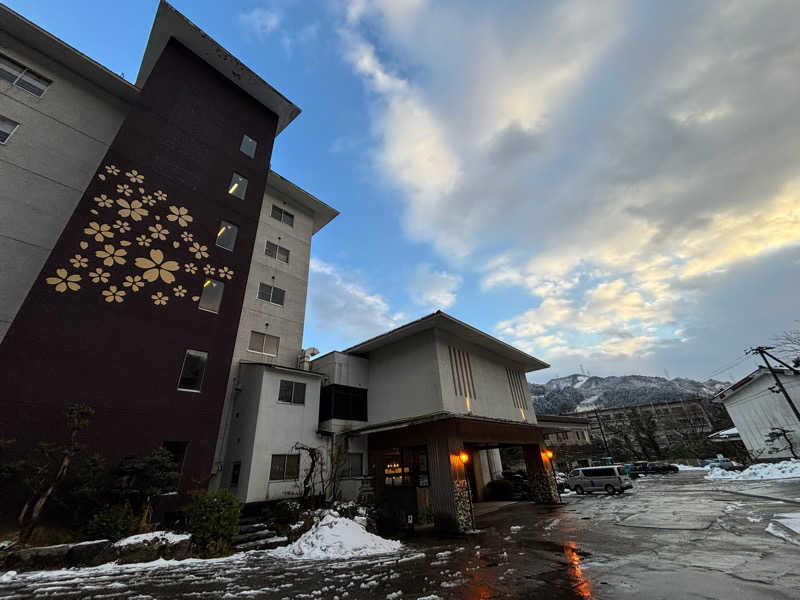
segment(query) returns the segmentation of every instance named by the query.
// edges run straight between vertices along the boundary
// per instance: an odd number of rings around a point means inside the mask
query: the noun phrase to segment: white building
[[[800,422],[791,405],[777,387],[774,377],[766,367],[759,368],[721,392],[713,400],[722,403],[729,414],[741,439],[751,456],[756,459],[779,459],[792,458],[786,441],[778,439],[770,444],[767,440],[767,436],[775,427],[794,432],[789,434],[797,452],[800,451]],[[800,408],[800,375],[785,369],[774,369],[795,407]]]

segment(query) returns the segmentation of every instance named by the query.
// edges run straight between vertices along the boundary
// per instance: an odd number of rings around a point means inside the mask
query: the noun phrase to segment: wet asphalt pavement
[[[645,598],[649,600],[701,598],[800,599],[800,536],[774,522],[773,516],[800,511],[800,480],[771,483],[715,483],[702,481],[702,472],[684,472],[638,480],[633,490],[621,495],[565,496],[563,506],[548,507],[519,502],[479,518],[480,533],[456,539],[443,539],[421,535],[406,541],[406,549],[397,555],[327,562],[283,562],[259,551],[212,561],[188,561],[21,574],[0,581],[0,598],[39,598],[52,597],[146,599],[152,598],[377,599],[444,599],[533,598],[562,599]],[[768,526],[782,538],[764,531]]]

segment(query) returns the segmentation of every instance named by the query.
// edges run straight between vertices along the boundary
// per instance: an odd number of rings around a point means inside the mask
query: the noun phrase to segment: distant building
[[[556,449],[564,447],[579,447],[586,446],[591,444],[591,423],[590,419],[586,417],[582,417],[554,415],[537,415],[540,423],[545,423],[554,422],[559,423],[563,428],[567,424],[572,425],[572,428],[549,432],[545,434],[544,439],[546,445],[550,448]]]
[[[693,399],[650,404],[640,404],[609,408],[605,408],[582,412],[569,413],[569,416],[588,418],[590,422],[590,436],[592,440],[610,444],[613,441],[622,441],[625,434],[632,435],[631,423],[647,421],[653,424],[653,437],[658,446],[664,450],[671,446],[678,445],[689,437],[707,435],[713,432],[712,420],[705,401]]]
[[[766,367],[759,368],[719,393],[714,397],[714,401],[723,405],[735,425],[738,434],[753,459],[777,459],[792,458],[786,439],[777,439],[770,443],[767,439],[768,434],[776,428],[787,430],[796,452],[800,454],[800,422],[790,403],[777,387],[774,377]],[[800,409],[800,375],[789,370],[775,368],[775,373],[780,379],[795,407]]]

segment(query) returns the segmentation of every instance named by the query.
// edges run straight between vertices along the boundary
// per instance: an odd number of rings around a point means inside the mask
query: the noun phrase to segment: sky
[[[733,379],[755,367],[743,350],[800,325],[800,39],[798,2],[431,2],[424,0],[246,0],[226,2],[176,0],[173,5],[303,110],[302,114],[276,139],[271,167],[342,213],[313,239],[304,344],[325,351],[340,349],[439,309],[548,362],[551,368],[528,375],[534,382],[575,373]],[[10,7],[127,79],[134,81],[158,3],[154,0],[111,3],[99,0],[4,0]]]

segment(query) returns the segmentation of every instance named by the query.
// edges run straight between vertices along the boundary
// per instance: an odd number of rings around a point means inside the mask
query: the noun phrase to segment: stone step
[[[234,548],[239,551],[250,550],[263,550],[272,549],[286,544],[288,538],[284,536],[273,536],[271,537],[243,543],[235,543]]]
[[[266,528],[242,534],[235,535],[232,541],[235,546],[239,544],[252,542],[265,539],[271,538],[276,536],[276,532]]]
[[[244,524],[240,523],[238,534],[241,535],[261,531],[268,529],[268,525],[262,522],[254,522],[256,523]]]

